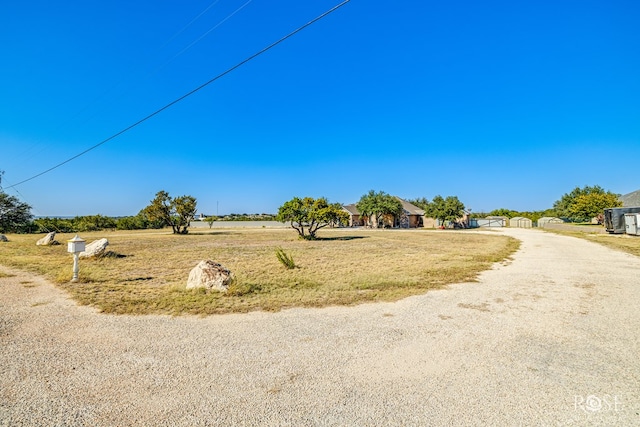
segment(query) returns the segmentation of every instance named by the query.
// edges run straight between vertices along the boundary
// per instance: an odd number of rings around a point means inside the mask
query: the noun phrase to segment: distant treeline
[[[271,214],[261,213],[263,214],[248,214],[244,213],[242,214],[238,214],[232,213],[232,214],[221,216],[216,219],[219,221],[275,221],[275,215]]]
[[[151,221],[143,215],[139,214],[135,216],[120,217],[114,218],[100,215],[80,216],[72,218],[51,218],[47,217],[34,219],[29,225],[25,227],[24,232],[31,233],[42,233],[54,231],[60,233],[82,232],[108,230],[126,230],[149,229],[158,229],[163,228],[163,224],[158,221]]]
[[[500,208],[489,212],[474,212],[471,217],[478,218],[483,218],[489,216],[503,216],[508,218],[521,217],[528,218],[532,220],[533,222],[537,222],[541,217],[546,217],[550,216],[553,217],[558,216],[557,211],[553,209],[549,209],[542,211],[520,211],[512,210],[504,208]]]
[[[144,214],[139,214],[135,216],[117,217],[111,217],[100,215],[79,216],[72,218],[51,218],[47,217],[41,218],[37,218],[22,227],[20,231],[24,233],[47,233],[53,231],[60,233],[87,232],[91,231],[116,230],[162,229],[164,224],[160,221],[151,221]],[[275,220],[275,215],[267,214],[231,214],[215,218],[216,221],[270,221]]]

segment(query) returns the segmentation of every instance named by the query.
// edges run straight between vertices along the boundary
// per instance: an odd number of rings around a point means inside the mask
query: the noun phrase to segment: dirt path
[[[481,425],[640,425],[640,259],[586,241],[533,230],[503,230],[524,241],[513,261],[481,274],[479,283],[461,284],[397,302],[321,309],[297,309],[276,313],[215,316],[206,318],[153,316],[138,317],[102,315],[87,307],[80,307],[46,281],[26,274],[0,279],[0,425],[75,426],[332,425],[340,426]]]

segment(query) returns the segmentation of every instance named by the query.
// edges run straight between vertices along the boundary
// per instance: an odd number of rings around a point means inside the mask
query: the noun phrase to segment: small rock
[[[98,257],[104,254],[105,250],[109,243],[106,238],[102,238],[94,241],[87,245],[86,244],[85,250],[79,254],[79,258],[83,258]]]
[[[59,243],[55,241],[55,236],[56,232],[51,232],[47,234],[47,235],[36,242],[36,245],[44,245],[42,246],[58,244],[56,243]]]
[[[187,289],[198,288],[204,288],[208,290],[217,290],[225,293],[233,281],[233,273],[229,270],[220,264],[210,260],[202,260],[196,267],[192,269],[189,275],[186,287]]]
[[[0,242],[7,242],[9,241],[7,237],[3,234],[0,234]]]

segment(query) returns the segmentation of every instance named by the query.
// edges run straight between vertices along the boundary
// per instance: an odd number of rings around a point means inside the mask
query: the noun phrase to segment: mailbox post
[[[78,282],[79,265],[78,262],[79,258],[79,254],[85,250],[85,240],[81,238],[76,234],[74,238],[67,241],[68,243],[68,252],[74,254],[73,277],[71,281],[73,283]]]

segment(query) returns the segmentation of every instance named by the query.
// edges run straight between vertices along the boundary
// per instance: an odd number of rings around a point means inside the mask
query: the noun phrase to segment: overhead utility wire
[[[211,28],[194,41],[187,46],[178,53],[172,58],[167,62],[170,62],[188,50],[196,44],[210,33],[216,29],[233,16],[253,1],[249,0],[248,1],[235,10],[217,24]]]
[[[194,89],[162,107],[150,114],[118,132],[91,147],[72,157],[52,167],[29,178],[19,182],[7,188],[13,188],[39,177],[60,167],[74,160],[108,142],[123,134],[167,109],[202,89],[264,53],[316,22],[335,11],[349,2],[351,0],[344,0],[343,2],[335,6],[303,25],[264,48],[209,80]]]

